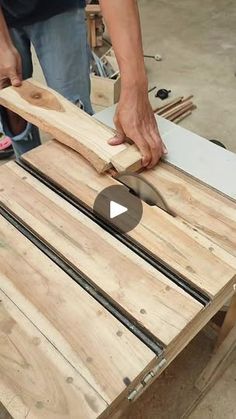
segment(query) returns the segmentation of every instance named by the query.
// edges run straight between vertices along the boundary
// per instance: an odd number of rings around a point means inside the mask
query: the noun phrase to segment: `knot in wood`
[[[31,96],[32,98],[33,99],[37,99],[35,100],[40,99],[42,98],[42,94],[39,92],[33,92]]]

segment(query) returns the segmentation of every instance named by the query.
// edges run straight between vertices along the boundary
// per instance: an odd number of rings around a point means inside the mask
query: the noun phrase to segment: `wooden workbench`
[[[139,225],[126,235],[112,234],[93,215],[92,208],[98,193],[108,186],[119,183],[107,173],[99,174],[76,150],[70,149],[68,141],[72,141],[74,149],[77,145],[75,139],[66,139],[67,145],[62,144],[63,137],[59,128],[64,124],[61,110],[53,103],[54,119],[59,111],[61,123],[57,126],[60,142],[53,140],[23,156],[21,166],[13,161],[0,168],[0,400],[14,418],[119,418],[130,403],[134,403],[220,308],[233,296],[236,284],[236,203],[164,162],[154,169],[143,174],[148,181],[159,188],[176,217],[143,203],[143,215]],[[99,168],[104,161],[98,158]],[[88,135],[83,125],[83,135]],[[98,125],[98,135],[102,127]]]

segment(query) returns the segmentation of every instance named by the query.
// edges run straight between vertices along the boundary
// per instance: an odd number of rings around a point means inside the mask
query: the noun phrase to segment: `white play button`
[[[143,210],[142,201],[130,192],[128,188],[122,185],[114,185],[106,188],[99,193],[94,203],[93,210],[96,215],[104,220],[115,229],[124,234],[132,230],[137,226],[140,221],[142,217]]]
[[[125,207],[121,205],[114,201],[110,201],[110,218],[113,219],[118,216],[122,214],[123,214],[128,211],[128,208]]]

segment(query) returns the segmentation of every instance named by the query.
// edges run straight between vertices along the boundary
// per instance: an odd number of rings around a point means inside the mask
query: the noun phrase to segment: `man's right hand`
[[[22,64],[20,55],[14,46],[6,48],[0,48],[0,89],[1,89],[10,85],[17,87],[21,85],[22,81]]]

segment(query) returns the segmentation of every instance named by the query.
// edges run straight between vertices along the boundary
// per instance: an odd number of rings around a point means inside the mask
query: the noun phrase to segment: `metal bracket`
[[[156,377],[166,364],[167,362],[165,358],[163,358],[160,363],[149,372],[142,380],[137,386],[136,388],[131,391],[128,397],[128,401],[132,402],[133,401],[140,395],[145,387]]]

